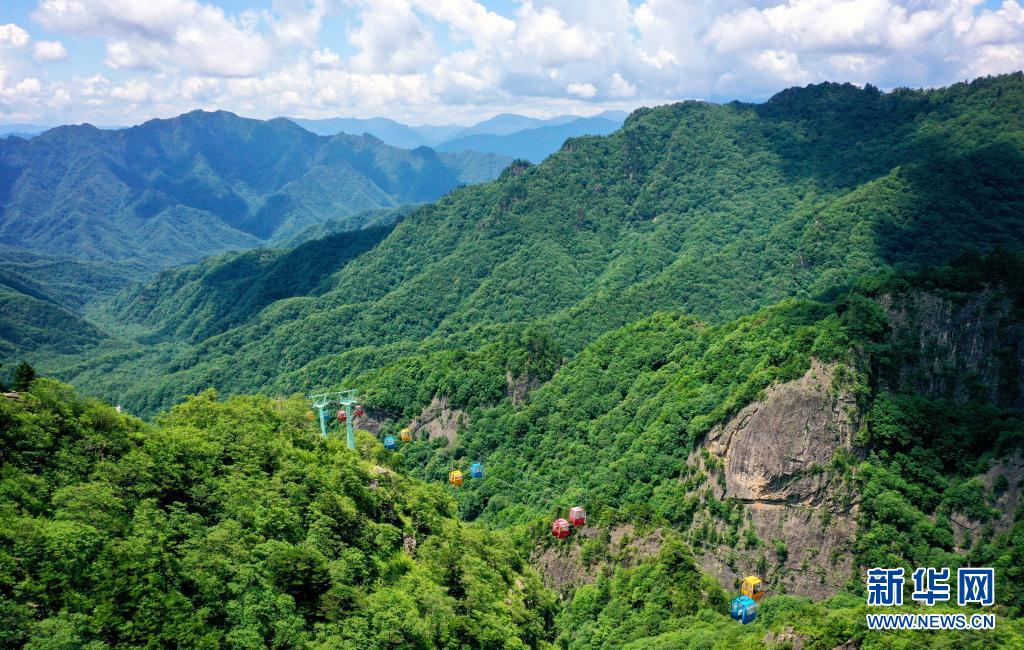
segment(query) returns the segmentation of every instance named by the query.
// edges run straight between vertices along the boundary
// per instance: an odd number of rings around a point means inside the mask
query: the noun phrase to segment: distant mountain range
[[[265,246],[294,246],[306,240],[336,233],[338,242],[348,241],[344,232],[378,224],[386,229],[407,214],[409,206],[434,200],[458,186],[495,178],[512,158],[479,152],[439,152],[422,146],[410,151],[392,146],[371,135],[318,136],[285,119],[263,121],[242,118],[230,113],[195,111],[170,120],[155,120],[127,129],[106,130],[87,125],[57,127],[32,138],[0,138],[0,354],[16,349],[74,351],[106,337],[81,315],[89,305],[163,269],[221,253]],[[334,264],[337,254],[320,246],[307,265]],[[277,296],[272,286],[265,295]]]
[[[410,151],[393,147],[372,136],[318,136],[284,119],[264,121],[241,118],[231,113],[195,111],[173,119],[153,121],[123,130],[103,130],[87,125],[58,127],[29,140],[9,138],[0,142],[0,243],[43,254],[90,260],[140,259],[158,267],[194,260],[230,249],[249,248],[292,236],[313,225],[366,210],[434,200],[454,187],[495,177],[510,160],[502,155],[475,153],[439,153],[424,147]]]
[[[560,148],[566,138],[584,135],[607,135],[621,126],[628,113],[620,110],[608,110],[593,116],[563,115],[543,119],[508,113],[500,114],[471,126],[455,124],[429,125],[408,125],[389,118],[328,118],[318,119],[286,118],[308,131],[321,136],[333,136],[343,133],[353,135],[369,134],[391,146],[406,149],[413,149],[424,146],[447,152],[474,151],[499,154],[538,162]],[[12,136],[27,140],[45,133],[55,127],[23,123],[0,124],[0,138]],[[100,126],[100,130],[122,130],[126,127]]]
[[[404,148],[427,146],[443,151],[463,151],[472,150],[499,154],[538,162],[560,148],[566,138],[584,135],[606,135],[620,127],[628,114],[624,111],[610,110],[591,117],[563,115],[542,119],[515,114],[500,114],[471,126],[453,125],[431,125],[411,126],[386,118],[340,118],[312,119],[288,118],[315,134],[331,136],[341,133],[370,134],[393,146]]]
[[[496,153],[537,163],[559,149],[568,138],[586,135],[607,135],[618,129],[623,122],[601,117],[577,119],[564,123],[525,129],[506,134],[494,134],[482,133],[466,135],[438,145],[437,150],[451,152],[476,151]]]

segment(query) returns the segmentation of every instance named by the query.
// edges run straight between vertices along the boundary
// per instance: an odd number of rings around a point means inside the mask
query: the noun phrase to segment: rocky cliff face
[[[851,576],[857,506],[844,457],[849,457],[858,416],[853,397],[841,387],[841,368],[814,362],[802,379],[769,387],[763,400],[750,404],[729,422],[710,431],[706,442],[692,453],[688,462],[692,469],[687,479],[700,503],[690,529],[691,541],[705,570],[715,574],[727,589],[748,573],[762,576],[774,593],[784,592],[820,598],[834,593]]]
[[[968,549],[982,538],[1003,533],[1013,528],[1022,500],[1022,490],[1024,490],[1024,450],[1018,450],[1016,454],[999,459],[992,464],[986,472],[976,477],[984,487],[986,491],[995,497],[989,504],[992,508],[992,520],[982,522],[972,519],[968,514],[956,511],[949,513],[957,549]]]
[[[587,526],[577,529],[577,534],[565,541],[538,545],[531,556],[531,564],[541,575],[545,585],[565,596],[581,585],[592,583],[602,571],[609,576],[619,567],[631,567],[644,558],[656,556],[665,541],[660,527],[640,533],[631,523],[607,528]]]
[[[435,396],[429,405],[424,408],[420,414],[410,422],[409,426],[416,436],[431,440],[441,437],[446,438],[448,446],[454,446],[459,428],[469,423],[469,415],[462,410],[450,408],[447,396]]]
[[[922,291],[911,291],[903,294],[882,296],[879,301],[889,316],[892,340],[905,355],[896,369],[883,375],[885,387],[891,390],[913,390],[934,397],[948,397],[962,402],[971,399],[990,402],[1005,408],[1024,408],[1024,320],[1013,300],[1002,292],[984,291],[953,297]]]

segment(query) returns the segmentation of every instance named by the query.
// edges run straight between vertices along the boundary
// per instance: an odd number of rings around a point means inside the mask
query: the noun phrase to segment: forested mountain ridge
[[[98,320],[114,330],[126,322],[141,328],[154,328],[147,338],[166,338],[199,341],[251,319],[262,309],[275,301],[297,296],[318,295],[329,291],[331,276],[339,269],[377,244],[390,233],[392,225],[368,227],[357,231],[347,231],[308,241],[291,249],[259,249],[209,258],[199,264],[162,271],[151,283],[134,286],[114,297],[108,307],[119,318],[103,321],[104,311],[97,311]]]
[[[97,350],[87,358],[65,360],[62,376],[151,409],[212,384],[226,390],[290,390],[337,382],[421,347],[476,347],[499,332],[545,322],[563,352],[571,356],[601,334],[658,310],[682,311],[718,324],[789,297],[812,298],[833,294],[866,273],[941,263],[962,252],[1020,248],[1024,234],[1024,77],[1014,74],[928,91],[891,92],[830,83],[785,91],[763,105],[690,102],[637,111],[611,136],[575,138],[540,165],[514,164],[495,182],[462,188],[408,215],[385,240],[331,277],[330,289],[315,299],[294,298],[271,305],[244,324],[190,346]],[[133,315],[116,307],[104,317],[132,322]]]
[[[433,200],[458,185],[495,177],[508,160],[490,154],[439,154],[424,147],[413,151],[399,150],[371,137],[340,135],[330,138],[317,136],[284,119],[264,121],[241,118],[231,113],[195,111],[172,119],[154,120],[133,128],[110,131],[86,125],[58,127],[28,141],[14,138],[0,141],[0,239],[4,244],[81,259],[142,259],[158,267],[188,261],[233,248],[250,248],[275,238],[285,238],[313,224],[368,209]]]

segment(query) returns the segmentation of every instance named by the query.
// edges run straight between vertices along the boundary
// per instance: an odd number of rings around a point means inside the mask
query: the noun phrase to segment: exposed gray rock
[[[1021,494],[1024,487],[1024,452],[1019,452],[1015,455],[999,459],[983,474],[978,477],[989,493],[994,493],[995,498],[991,505],[1000,514],[991,521],[991,534],[997,535],[1011,529],[1014,524],[1014,516],[1021,503]],[[955,511],[949,514],[953,532],[958,549],[966,549],[972,546],[986,527],[985,523],[973,520],[964,513]],[[998,477],[1002,477],[1006,480],[1003,489],[997,489]]]
[[[814,362],[802,378],[768,388],[763,399],[747,406],[729,422],[710,431],[705,443],[692,453],[688,463],[711,479],[695,490],[704,497],[738,502],[743,511],[741,531],[751,530],[762,543],[759,549],[746,547],[744,534],[740,536],[741,550],[733,543],[721,543],[731,525],[716,518],[710,509],[699,510],[690,531],[712,529],[719,541],[701,549],[695,539],[703,568],[716,575],[727,589],[747,574],[761,575],[773,593],[784,592],[821,598],[836,592],[853,574],[852,553],[857,508],[845,464],[831,462],[837,454],[849,456],[858,415],[853,397],[836,382],[837,367]],[[763,553],[765,566],[757,567]]]
[[[592,583],[603,571],[610,576],[617,567],[632,567],[644,558],[657,555],[665,541],[660,528],[639,535],[632,524],[625,524],[607,529],[591,526],[576,529],[575,534],[563,542],[559,542],[546,546],[538,546],[533,552],[530,563],[540,574],[546,586],[566,596],[580,585]],[[600,539],[604,535],[607,543],[598,559],[589,563],[584,561],[582,554],[582,545],[591,540]]]
[[[1013,301],[1002,293],[991,291],[976,292],[959,301],[923,291],[912,291],[898,296],[886,295],[878,300],[889,316],[893,339],[915,348],[914,361],[902,364],[895,377],[888,378],[888,389],[915,390],[933,397],[947,397],[963,402],[972,397],[1010,408],[1024,408],[1024,324]]]
[[[448,447],[456,443],[458,428],[469,424],[469,416],[463,410],[449,408],[447,396],[435,396],[427,407],[423,409],[419,416],[413,419],[409,425],[415,435],[431,440],[440,437],[446,438]]]

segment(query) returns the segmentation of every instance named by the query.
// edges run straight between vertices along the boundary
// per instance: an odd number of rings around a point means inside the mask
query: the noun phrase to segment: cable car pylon
[[[328,392],[309,395],[313,408],[318,409],[321,434],[325,439],[327,435],[327,420],[326,415],[328,407],[334,403],[341,407],[337,413],[338,424],[344,423],[346,425],[347,445],[349,449],[355,449],[355,439],[353,425],[353,406],[356,414],[361,417],[364,413],[362,405],[358,403],[357,391],[353,389],[334,392]]]

